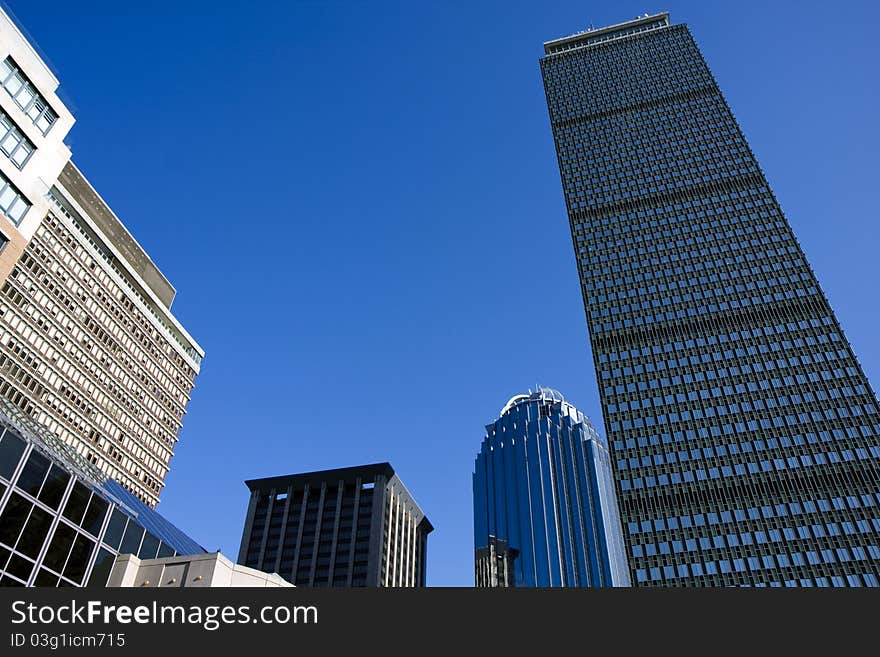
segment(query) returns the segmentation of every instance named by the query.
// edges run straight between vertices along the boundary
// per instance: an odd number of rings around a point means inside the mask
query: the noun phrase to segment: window
[[[10,219],[15,225],[19,225],[25,214],[31,205],[18,190],[4,175],[0,174],[0,211]]]
[[[0,65],[0,83],[43,135],[47,134],[57,119],[57,115],[49,106],[47,102],[36,90],[34,86],[27,78],[13,61],[11,57],[7,57]]]
[[[0,519],[0,542],[1,542],[11,547],[15,545],[21,530],[24,526],[33,505],[24,497],[14,492],[7,502]]]
[[[83,534],[77,534],[75,541],[62,574],[69,579],[77,584],[81,584],[87,568],[88,562],[96,544]]]
[[[0,441],[0,476],[10,479],[12,475],[17,467],[25,448],[25,443],[15,434],[7,430]],[[3,247],[0,247],[1,252]]]
[[[27,523],[21,536],[16,549],[28,557],[35,559],[43,545],[48,533],[52,520],[52,516],[38,506],[34,506]]]
[[[104,543],[110,546],[113,550],[117,550],[121,541],[126,524],[127,517],[118,509],[114,509],[112,516],[104,535]]]
[[[67,524],[60,522],[57,526],[47,552],[43,561],[43,566],[51,569],[59,573],[62,571],[71,547],[76,536],[76,532]]]
[[[103,587],[106,583],[109,577],[116,555],[103,548],[100,548],[90,575],[87,586],[96,587]]]
[[[22,169],[35,149],[35,147],[25,135],[21,133],[10,118],[4,112],[0,111],[0,149],[12,162],[17,168]]]
[[[17,487],[31,495],[36,497],[39,492],[51,464],[48,458],[44,456],[35,450],[32,450],[26,463],[16,483]]]

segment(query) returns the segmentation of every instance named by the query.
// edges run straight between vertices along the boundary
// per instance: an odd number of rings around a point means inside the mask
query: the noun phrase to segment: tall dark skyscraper
[[[541,66],[577,262],[634,583],[641,585],[877,586],[880,569],[880,430],[876,398],[756,160],[686,25],[672,24],[664,13],[547,42]]]

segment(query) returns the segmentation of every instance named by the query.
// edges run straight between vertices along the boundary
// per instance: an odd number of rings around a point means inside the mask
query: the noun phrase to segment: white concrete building
[[[71,160],[71,152],[64,141],[75,119],[56,93],[59,81],[8,15],[0,10],[0,287],[0,393],[106,473],[150,505],[157,505],[203,352],[170,311],[176,291]]]
[[[200,587],[292,587],[293,585],[275,573],[268,573],[241,565],[235,564],[218,552],[212,553],[142,560],[131,554],[119,555],[114,564],[107,585],[109,587],[175,587],[179,588]]]

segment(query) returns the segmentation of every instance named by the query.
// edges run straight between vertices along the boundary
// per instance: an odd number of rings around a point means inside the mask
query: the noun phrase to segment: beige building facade
[[[83,457],[153,507],[157,504],[204,352],[171,313],[174,288],[76,166],[64,141],[75,120],[56,94],[58,80],[10,18],[0,10],[0,393],[78,452]]]

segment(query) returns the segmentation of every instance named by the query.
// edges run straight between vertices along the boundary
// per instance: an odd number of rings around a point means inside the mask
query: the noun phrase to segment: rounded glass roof
[[[502,416],[515,405],[522,401],[541,401],[564,402],[565,400],[561,392],[557,390],[549,388],[539,387],[535,392],[529,391],[529,394],[521,394],[513,396],[505,405],[499,414]]]

